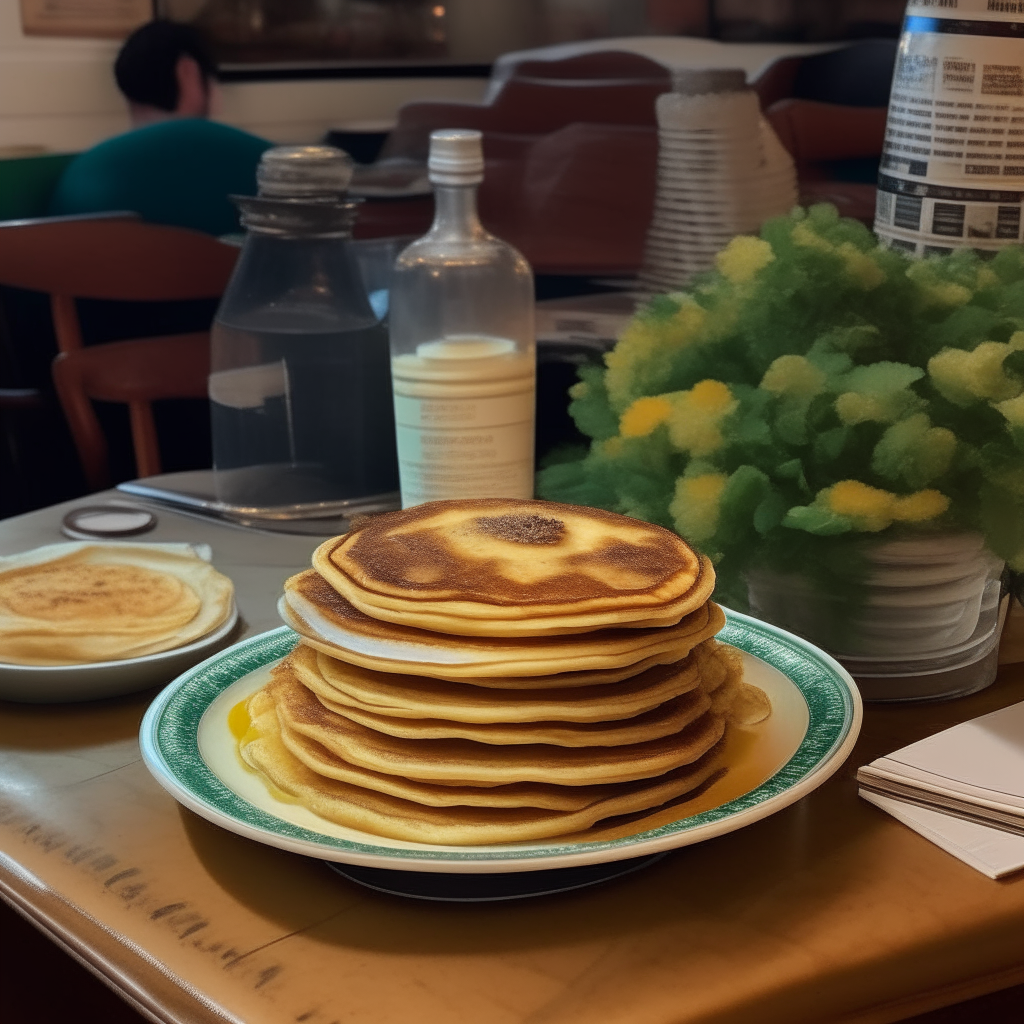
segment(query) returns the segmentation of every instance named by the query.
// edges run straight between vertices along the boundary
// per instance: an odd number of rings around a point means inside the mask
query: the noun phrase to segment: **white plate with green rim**
[[[279,802],[239,758],[228,718],[231,709],[266,682],[271,668],[293,648],[299,637],[286,626],[246,639],[181,675],[156,698],[142,721],[140,740],[144,761],[160,785],[185,806],[225,829],[274,847],[331,861],[398,871],[481,874],[559,869],[634,859],[699,842],[743,827],[785,808],[824,783],[849,756],[860,729],[863,708],[854,680],[835,660],[802,639],[746,615],[727,611],[727,624],[717,637],[743,652],[746,679],[768,692],[774,711],[766,722],[746,730],[735,730],[729,771],[697,796],[637,821],[575,836],[535,842],[485,846],[436,846],[375,836],[326,821],[297,804]]]

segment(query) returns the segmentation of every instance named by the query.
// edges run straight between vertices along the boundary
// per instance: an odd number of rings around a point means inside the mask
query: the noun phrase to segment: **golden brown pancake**
[[[718,632],[726,622],[722,610],[710,600],[672,626],[650,629],[609,628],[565,637],[455,637],[371,618],[342,597],[315,571],[309,570],[287,579],[279,610],[287,623],[321,651],[345,662],[385,672],[427,676],[502,688],[580,686],[621,681],[653,665],[674,663],[685,657],[693,647]],[[560,679],[533,678],[558,675]]]
[[[334,589],[370,617],[449,634],[473,636],[546,636],[586,632],[610,626],[650,627],[672,625],[705,603],[714,587],[714,568],[675,534],[648,523],[596,509],[545,502],[496,499],[433,502],[368,518],[345,535],[323,543],[313,555],[313,565]]]
[[[282,731],[276,700],[266,687],[250,698],[249,706],[253,727],[239,748],[245,761],[275,787],[325,819],[370,833],[413,842],[460,845],[532,841],[579,831],[605,818],[650,809],[681,797],[705,783],[721,770],[718,746],[713,746],[699,759],[650,780],[624,785],[571,787],[560,801],[555,786],[550,786],[548,802],[559,803],[557,808],[510,804],[511,785],[478,790],[475,804],[446,804],[445,788],[462,798],[463,789],[412,783],[397,777],[390,786],[378,772],[375,777],[304,737]],[[284,741],[285,734],[307,761],[300,760]],[[579,793],[591,799],[581,807]],[[482,806],[478,802],[489,798],[491,802]],[[533,787],[539,795],[543,787]]]
[[[754,725],[768,718],[772,710],[768,696],[759,688],[744,681],[742,660],[738,651],[729,645],[710,640],[698,658],[703,658],[702,667],[708,682],[701,681],[702,690],[710,694],[713,712],[724,717],[729,724],[740,726]]]
[[[727,681],[730,673],[731,660],[721,650],[722,645],[714,639],[709,639],[693,650],[692,655],[697,663],[701,686],[707,693],[713,693]]]
[[[200,599],[185,583],[173,575],[134,565],[93,563],[83,560],[80,554],[41,565],[0,574],[0,605],[12,619],[36,620],[40,632],[48,629],[56,634],[87,633],[103,630],[127,633],[179,627],[189,621],[199,609]]]
[[[640,743],[676,734],[711,708],[711,698],[699,688],[666,702],[652,710],[628,719],[588,723],[548,721],[512,723],[469,723],[439,719],[414,719],[389,717],[317,697],[324,707],[376,732],[403,739],[464,739],[491,745],[547,744],[565,747],[604,747]]]
[[[429,806],[442,807],[472,806],[481,807],[531,807],[562,811],[583,809],[614,787],[602,786],[571,787],[537,783],[523,783],[490,787],[448,786],[416,781],[372,771],[346,762],[322,745],[301,734],[282,728],[278,722],[282,742],[295,757],[319,775]],[[637,785],[628,782],[621,787]]]
[[[501,747],[499,752],[491,745],[464,739],[402,739],[377,732],[325,708],[312,692],[302,685],[287,666],[279,666],[267,688],[283,727],[314,740],[345,761],[377,772],[444,784],[487,786],[524,782],[538,782],[572,786],[626,782],[658,775],[697,760],[722,738],[725,720],[708,712],[674,734],[651,741],[611,747],[561,747],[537,743]]]
[[[194,641],[220,625],[231,612],[233,584],[192,552],[129,544],[83,545],[55,546],[55,557],[41,561],[6,559],[9,568],[0,571],[0,662],[28,665],[68,665],[121,659],[159,652]]]
[[[607,721],[628,718],[647,711],[699,686],[696,659],[688,658],[672,665],[652,668],[624,682],[590,687],[537,689],[509,692],[421,677],[397,676],[373,672],[333,659],[302,643],[287,659],[301,682],[328,703],[339,703],[367,712],[399,718],[441,718],[451,721],[483,723],[543,721],[582,722]]]

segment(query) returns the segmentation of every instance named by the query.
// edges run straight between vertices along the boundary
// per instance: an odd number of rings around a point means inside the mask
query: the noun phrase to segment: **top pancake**
[[[28,665],[82,664],[141,656],[183,645],[204,635],[222,623],[230,613],[233,591],[232,583],[185,545],[76,544],[56,545],[3,560],[0,564],[0,662]]]
[[[468,499],[433,502],[369,518],[345,535],[326,542],[315,551],[312,564],[334,589],[370,617],[438,632],[472,636],[544,636],[585,632],[612,626],[647,627],[671,625],[706,602],[715,584],[711,563],[669,530],[602,510],[548,502],[500,499]]]

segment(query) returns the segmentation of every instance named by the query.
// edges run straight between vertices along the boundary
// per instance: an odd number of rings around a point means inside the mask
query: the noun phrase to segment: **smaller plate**
[[[207,635],[185,646],[136,658],[76,665],[52,666],[32,666],[0,663],[0,699],[25,703],[50,703],[88,701],[123,695],[167,682],[212,654],[227,642],[238,621],[237,607],[232,603],[230,615],[223,624]]]

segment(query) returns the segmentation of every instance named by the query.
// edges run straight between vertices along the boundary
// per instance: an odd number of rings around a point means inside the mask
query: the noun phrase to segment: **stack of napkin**
[[[901,749],[859,769],[860,795],[968,864],[994,879],[1024,868],[1024,701],[949,729]]]

